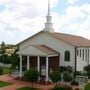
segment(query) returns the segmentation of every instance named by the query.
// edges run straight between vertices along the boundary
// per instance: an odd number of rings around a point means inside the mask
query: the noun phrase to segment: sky
[[[0,44],[3,41],[8,44],[16,44],[27,38],[40,31],[43,30],[44,26],[45,21],[46,23],[47,8],[48,4],[48,0],[0,0]],[[90,39],[90,0],[51,0],[51,12],[53,27],[55,32],[65,33],[77,35],[84,37],[88,39]]]

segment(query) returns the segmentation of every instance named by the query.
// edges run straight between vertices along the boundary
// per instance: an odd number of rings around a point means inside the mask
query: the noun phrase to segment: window
[[[81,48],[80,50],[80,58],[81,56]]]
[[[65,61],[70,61],[70,52],[69,51],[65,51],[65,56],[64,57]]]
[[[77,57],[79,54],[79,49],[77,49]]]
[[[84,48],[83,50],[83,61],[84,59]]]
[[[86,62],[88,58],[87,54],[88,55],[87,49],[86,48],[85,55],[85,60]]]

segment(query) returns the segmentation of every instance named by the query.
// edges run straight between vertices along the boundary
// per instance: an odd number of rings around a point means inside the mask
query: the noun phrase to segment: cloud
[[[26,36],[31,35],[36,32],[37,32],[44,28],[45,17],[47,13],[47,0],[37,0],[39,1],[35,0],[0,0],[0,5],[4,6],[4,8],[0,13],[0,32],[7,37],[9,36],[13,36],[14,39],[17,36],[14,36],[18,33],[17,32],[21,35],[18,35],[17,38],[23,40]],[[52,8],[56,6],[58,2],[58,0],[52,0],[51,4],[51,8]],[[2,33],[4,32],[8,33],[6,34]],[[8,40],[12,41],[11,39]],[[6,41],[5,38],[4,40]]]
[[[90,4],[85,3],[79,6],[74,5],[70,5],[66,8],[65,12],[66,13],[61,15],[59,14],[54,12],[53,15],[53,17],[54,27],[56,31],[61,32],[73,34],[82,36],[86,38],[90,39],[90,22],[89,24],[90,20]]]
[[[38,3],[37,0],[0,0],[0,5],[3,5],[5,8],[0,13],[0,38],[4,38],[2,39],[8,42],[10,41],[10,42],[14,43],[18,42],[43,29],[44,27],[45,19],[46,19],[45,17],[47,13],[47,0],[38,0]],[[80,0],[67,0],[69,4],[65,10],[65,14],[61,14],[54,12],[52,12],[52,17],[53,15],[52,21],[54,24],[53,28],[54,26],[55,31],[64,32],[79,35],[84,36],[88,38],[90,38],[90,27],[89,23],[90,19],[90,5],[89,3],[85,3],[79,6],[80,5],[74,5],[75,3],[79,1]],[[52,0],[51,5],[52,9],[53,8],[58,4],[59,0]],[[6,35],[6,39],[5,37]]]
[[[80,0],[68,0],[66,1],[70,4],[74,4],[78,1]]]

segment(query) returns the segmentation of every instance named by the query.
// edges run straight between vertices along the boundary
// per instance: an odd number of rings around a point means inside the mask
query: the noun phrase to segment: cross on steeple
[[[44,31],[50,32],[54,32],[53,28],[52,27],[53,24],[51,22],[51,18],[52,18],[50,14],[50,0],[48,0],[48,13],[46,17],[46,21]]]

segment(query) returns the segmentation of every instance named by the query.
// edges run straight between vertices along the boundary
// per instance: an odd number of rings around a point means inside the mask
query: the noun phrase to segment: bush
[[[85,65],[84,69],[87,73],[88,78],[90,78],[90,65],[86,66]]]
[[[24,77],[28,80],[27,81],[33,82],[32,83],[32,89],[33,87],[33,83],[37,81],[38,81],[39,72],[35,69],[29,69],[31,70],[27,70]]]
[[[90,90],[90,83],[89,83],[85,85],[84,90]]]
[[[68,72],[64,72],[63,76],[63,80],[66,82],[68,82],[72,81],[72,75]]]
[[[82,75],[81,71],[76,71],[76,75]]]
[[[52,81],[52,82],[57,83],[59,81],[61,81],[61,75],[60,71],[53,71],[50,75],[50,77]]]
[[[0,75],[4,74],[3,73],[3,69],[4,68],[0,67]]]

